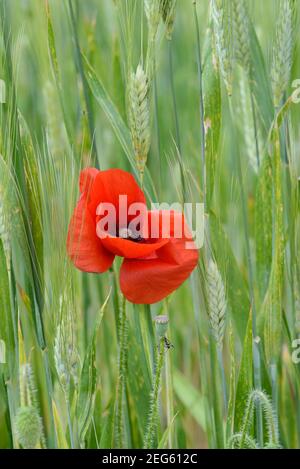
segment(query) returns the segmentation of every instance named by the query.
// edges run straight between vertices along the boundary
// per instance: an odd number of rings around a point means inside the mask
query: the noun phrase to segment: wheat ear
[[[221,275],[219,271],[216,263],[212,260],[210,260],[208,265],[207,272],[207,291],[208,309],[210,324],[213,336],[217,344],[221,350],[223,342],[225,328],[226,308],[226,303],[225,290]]]
[[[128,111],[129,122],[137,167],[140,174],[141,180],[142,180],[149,150],[150,148],[150,122],[149,99],[149,93],[148,78],[141,65],[139,64],[136,71],[131,73],[129,81],[128,98]]]
[[[292,56],[294,39],[293,36],[294,12],[294,4],[292,0],[280,0],[280,11],[276,29],[275,38],[272,54],[271,77],[272,87],[275,107],[279,107],[285,91],[288,85],[292,63]]]
[[[222,78],[223,78],[228,95],[231,96],[232,92],[232,71],[233,67],[232,52],[232,44],[229,25],[228,5],[222,0],[211,0],[211,14],[213,29],[215,50],[220,71]]]

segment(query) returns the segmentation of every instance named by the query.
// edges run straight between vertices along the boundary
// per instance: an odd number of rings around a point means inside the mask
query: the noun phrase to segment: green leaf
[[[113,84],[113,89],[114,99],[117,108],[121,115],[124,120],[126,115],[125,104],[125,93],[126,87],[123,79],[122,72],[122,66],[120,50],[120,43],[118,38],[114,36],[113,49],[113,78],[112,76]]]
[[[274,113],[273,103],[269,77],[267,71],[262,50],[254,27],[251,22],[249,30],[252,59],[252,74],[250,83],[257,107],[259,111],[259,116],[263,124],[263,127],[267,130],[270,128]]]
[[[216,67],[216,59],[213,55],[211,44],[211,34],[209,31],[209,45],[207,48],[203,71],[203,84],[204,106],[205,145],[206,153],[207,197],[207,206],[210,206],[213,194],[216,168],[216,164],[218,157],[218,150],[220,133],[221,113],[221,97],[220,76]]]
[[[270,274],[272,259],[272,177],[272,165],[270,157],[266,155],[262,162],[257,182],[255,204],[255,230],[256,252],[256,266],[259,290],[260,292],[261,298],[264,298],[268,283]]]
[[[7,392],[7,388],[4,377],[2,371],[3,366],[0,362],[0,429],[1,427],[0,436],[0,448],[13,448],[12,434],[12,430],[11,425],[9,408]]]
[[[142,435],[147,421],[147,406],[144,404],[149,401],[149,397],[151,392],[151,383],[148,372],[147,363],[144,357],[144,351],[139,341],[137,340],[135,332],[131,328],[128,343],[128,369],[127,382],[130,392],[129,394],[134,405],[137,420],[136,422],[139,430],[139,434]]]
[[[57,80],[58,83],[59,81],[59,75],[58,64],[56,48],[55,43],[55,38],[51,17],[48,3],[46,7],[47,21],[47,31],[48,47],[50,59],[53,71],[55,76]]]
[[[262,313],[264,321],[264,339],[265,351],[268,364],[276,363],[280,355],[281,351],[282,321],[282,296],[284,263],[284,247],[283,224],[283,207],[282,192],[281,171],[280,142],[279,133],[277,129],[273,134],[274,154],[272,161],[273,171],[273,234],[272,263],[269,283],[262,308]]]
[[[1,323],[0,332],[0,338],[3,342],[2,346],[5,351],[5,356],[7,363],[7,367],[6,364],[0,366],[5,367],[9,377],[11,377],[13,371],[15,354],[15,347],[16,347],[14,335],[14,326],[12,318],[12,313],[10,301],[9,281],[7,269],[6,259],[1,238],[0,239],[0,325]]]
[[[20,254],[22,255],[22,265],[29,276],[31,273],[31,267],[27,241],[26,240],[26,234],[21,209],[21,204],[18,195],[18,190],[15,181],[8,165],[0,154],[0,193],[2,208],[4,212],[6,227],[8,229],[8,233],[14,247],[15,247],[14,243],[16,242],[20,250]]]
[[[25,179],[28,197],[28,215],[30,219],[30,223],[32,242],[31,253],[34,263],[34,270],[38,278],[40,289],[43,290],[43,242],[42,219],[41,196],[41,182],[39,176],[39,170],[37,162],[37,155],[35,154],[32,140],[29,129],[26,122],[21,114],[20,116],[21,140],[22,142],[24,157]]]
[[[230,375],[229,396],[227,416],[226,429],[227,441],[234,432],[234,418],[235,406],[236,384],[236,363],[234,345],[234,341],[233,328],[230,322],[229,333],[229,337],[230,359]]]
[[[54,421],[56,432],[58,447],[60,449],[67,449],[69,448],[65,435],[60,416],[59,412],[56,406],[55,401],[52,401],[52,405],[53,411]]]
[[[199,392],[188,380],[182,373],[177,370],[174,370],[173,379],[175,393],[184,406],[200,426],[205,432],[206,428],[205,411],[205,406],[208,405],[206,398],[202,396]]]
[[[96,391],[97,379],[96,354],[96,336],[102,320],[106,306],[108,302],[111,293],[111,289],[101,308],[100,313],[97,319],[87,352],[85,356],[81,372],[78,400],[76,406],[76,414],[78,421],[78,428],[80,441],[83,441],[90,424],[93,415]]]
[[[167,442],[168,442],[168,438],[173,429],[174,423],[176,418],[178,414],[178,411],[173,417],[170,423],[164,432],[158,444],[158,449],[162,449],[166,448]]]
[[[96,357],[95,346],[95,340],[93,340],[91,344],[85,357],[81,373],[80,380],[80,390],[77,405],[76,412],[78,420],[78,424],[80,441],[83,441],[91,420],[94,408],[95,393],[97,380],[97,370],[95,364]]]
[[[101,449],[109,449],[113,448],[114,444],[113,439],[114,441],[114,427],[115,405],[115,395],[114,397],[111,401],[108,408],[108,415],[103,419],[104,423],[103,427],[102,428],[101,436],[99,445]]]
[[[70,121],[70,116],[68,112],[66,112],[63,99],[63,94],[60,75],[59,70],[57,53],[55,40],[55,36],[51,16],[49,4],[46,5],[47,25],[47,30],[48,48],[50,60],[51,65],[54,77],[59,99],[61,109],[63,116],[63,120],[68,138],[69,142],[73,141],[72,140],[72,135]]]

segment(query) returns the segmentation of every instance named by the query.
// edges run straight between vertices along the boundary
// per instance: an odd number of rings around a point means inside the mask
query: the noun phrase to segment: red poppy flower
[[[77,268],[86,272],[102,273],[110,268],[116,255],[124,258],[120,272],[120,285],[122,293],[129,301],[139,304],[151,304],[159,301],[176,289],[188,278],[198,261],[198,252],[192,240],[191,234],[185,222],[183,214],[173,211],[149,211],[145,208],[139,215],[139,233],[138,237],[129,227],[137,221],[137,212],[133,214],[129,207],[139,204],[146,208],[146,200],[142,191],[131,174],[119,169],[100,171],[94,168],[87,168],[80,173],[80,189],[81,195],[73,213],[69,227],[67,242],[67,251],[72,261]],[[107,228],[105,206],[110,203],[115,210],[114,230],[103,232],[105,224]],[[126,227],[121,220],[120,196],[127,197]],[[166,231],[164,222],[167,218],[168,229]],[[175,232],[181,227],[180,236]]]

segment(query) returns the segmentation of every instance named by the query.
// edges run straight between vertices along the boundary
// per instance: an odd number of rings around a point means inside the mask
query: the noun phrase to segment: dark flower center
[[[118,237],[121,238],[129,240],[135,242],[140,242],[144,241],[144,238],[141,237],[140,234],[135,232],[129,228],[119,228],[118,233]]]

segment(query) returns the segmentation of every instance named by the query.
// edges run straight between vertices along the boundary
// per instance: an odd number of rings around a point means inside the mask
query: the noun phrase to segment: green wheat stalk
[[[122,304],[120,309],[119,324],[119,343],[118,374],[117,387],[116,410],[116,444],[118,448],[123,448],[124,440],[124,431],[123,412],[125,389],[126,380],[127,360],[128,338],[128,329],[126,313],[126,300],[124,296],[122,299]]]

